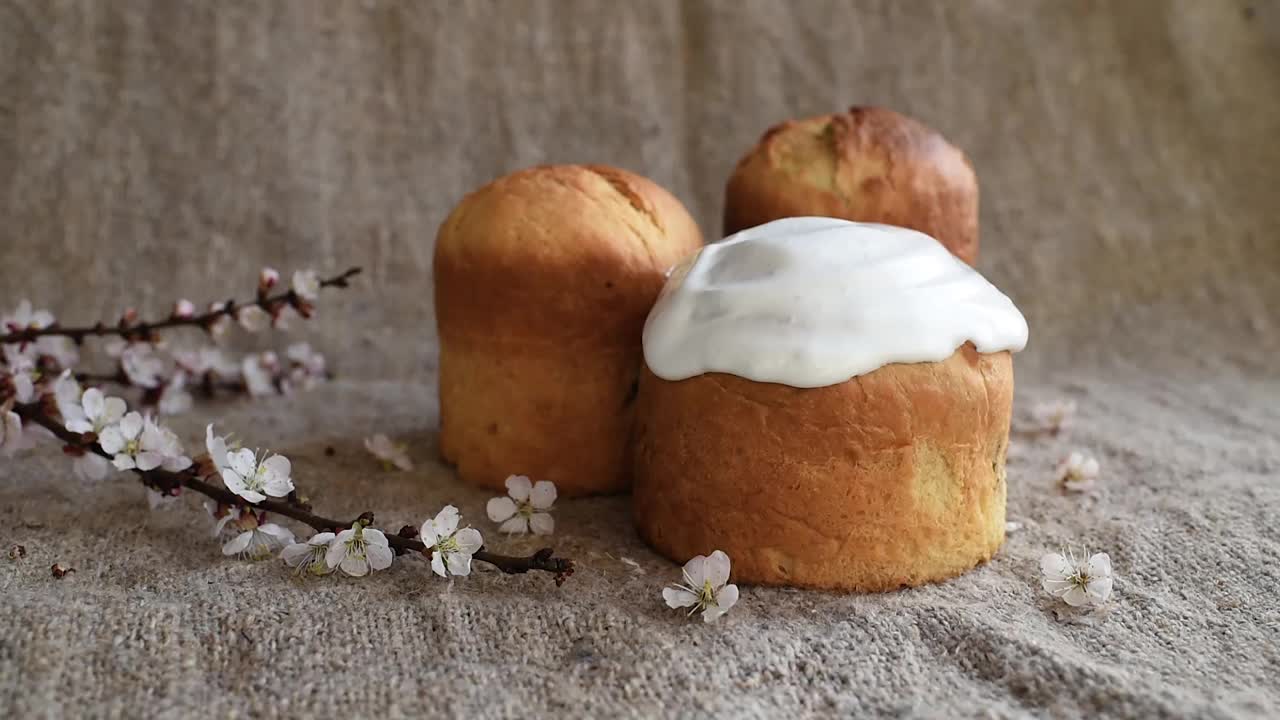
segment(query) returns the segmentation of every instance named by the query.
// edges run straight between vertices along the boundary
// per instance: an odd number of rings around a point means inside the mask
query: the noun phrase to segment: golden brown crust
[[[441,452],[468,482],[500,489],[508,474],[523,474],[555,482],[564,496],[614,491],[625,488],[624,448],[629,431],[644,319],[663,285],[665,271],[702,245],[700,232],[689,214],[674,196],[645,178],[611,167],[562,165],[534,167],[500,178],[467,196],[440,226],[434,256],[435,304],[440,352]]]
[[[979,354],[967,344],[942,363],[893,364],[837,385],[809,390],[756,382],[716,372],[670,383],[643,369],[635,419],[633,506],[640,535],[657,550],[678,563],[720,548],[733,559],[733,577],[740,582],[868,591],[881,591],[953,577],[992,557],[1005,538],[1005,464],[1013,391],[1010,353]]]
[[[916,229],[934,237],[972,266],[977,259],[979,194],[976,175],[967,157],[935,131],[910,118],[886,109],[855,107],[844,113],[785,122],[768,130],[757,145],[738,164],[727,185],[723,229],[728,234],[784,217],[813,215],[889,224]]]

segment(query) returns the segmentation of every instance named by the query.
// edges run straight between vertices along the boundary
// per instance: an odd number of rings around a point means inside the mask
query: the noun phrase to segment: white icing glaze
[[[673,270],[645,325],[643,341],[646,364],[658,377],[676,381],[709,372],[728,373],[752,380],[808,388],[837,384],[888,364],[943,361],[968,340],[982,353],[1023,350],[1029,336],[1026,321],[1010,299],[930,236],[906,228],[815,217],[782,219],[740,232],[707,247]]]

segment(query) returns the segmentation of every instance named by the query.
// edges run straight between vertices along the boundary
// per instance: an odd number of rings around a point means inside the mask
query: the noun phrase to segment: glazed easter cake
[[[1005,469],[1013,390],[1012,353],[1026,346],[1028,325],[1011,300],[931,237],[905,228],[813,217],[776,220],[707,246],[673,270],[643,329],[644,360],[633,431],[634,511],[639,532],[655,549],[678,562],[719,548],[733,558],[735,581],[858,590],[885,590],[953,577],[992,557],[1005,537]]]

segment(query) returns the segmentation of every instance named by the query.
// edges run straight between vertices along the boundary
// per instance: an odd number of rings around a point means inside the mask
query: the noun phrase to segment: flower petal
[[[471,556],[465,553],[455,552],[448,555],[446,562],[448,570],[453,576],[466,576],[470,574],[471,562]]]
[[[370,545],[366,547],[366,554],[369,564],[373,570],[384,570],[392,564],[394,557],[394,553],[388,546],[382,545]]]
[[[133,457],[125,454],[118,454],[113,458],[112,463],[118,470],[125,471],[133,469],[136,467]]]
[[[1069,605],[1073,607],[1083,606],[1089,602],[1089,598],[1084,588],[1074,584],[1061,595],[1061,599]]]
[[[282,550],[281,555],[282,560],[290,567],[295,567],[308,560],[315,549],[310,543],[296,543],[287,546]]]
[[[248,480],[256,475],[257,467],[256,459],[253,452],[246,447],[237,451],[228,453],[227,460],[229,467],[247,483]]]
[[[368,560],[364,555],[352,554],[347,554],[338,567],[345,573],[354,577],[362,577],[366,575],[370,572],[370,566]]]
[[[696,588],[701,588],[704,584],[707,577],[706,568],[706,557],[702,555],[697,555],[686,563],[683,569],[684,577],[689,586]]]
[[[518,502],[524,502],[528,500],[531,494],[532,484],[529,478],[523,475],[512,475],[507,478],[505,482],[509,496]]]
[[[222,546],[222,553],[227,556],[236,555],[245,551],[248,547],[253,538],[253,531],[247,531],[238,535]]]
[[[330,545],[325,557],[325,562],[331,569],[339,567],[345,560],[348,554],[348,549],[347,542],[353,533],[351,530],[345,530],[338,534],[334,541]]]
[[[523,534],[529,532],[529,524],[528,519],[523,516],[518,515],[509,519],[502,524],[499,529],[500,532],[510,534]]]
[[[529,519],[529,526],[533,533],[539,535],[549,535],[553,534],[555,525],[554,519],[550,514],[539,512],[531,515]]]
[[[118,425],[120,432],[126,440],[130,440],[138,438],[142,431],[144,426],[144,422],[142,417],[137,411],[126,414],[122,419]]]
[[[474,528],[467,527],[460,530],[454,535],[454,540],[458,547],[458,552],[470,556],[479,550],[483,544],[483,540],[480,532]]]
[[[364,528],[362,534],[367,546],[376,547],[389,547],[389,542],[384,533],[380,530],[372,528]]]
[[[490,520],[494,522],[503,522],[515,515],[517,511],[517,507],[514,501],[509,497],[496,497],[489,500],[486,506],[486,511]]]
[[[1096,553],[1090,557],[1087,563],[1086,568],[1087,575],[1091,578],[1110,578],[1112,574],[1111,562],[1108,553]]]
[[[1058,553],[1048,553],[1041,557],[1039,563],[1041,573],[1045,581],[1061,582],[1066,581],[1073,575],[1073,570],[1066,557]]]
[[[460,513],[456,507],[452,505],[447,505],[440,511],[434,519],[434,525],[436,533],[443,537],[447,537],[453,534],[457,528],[460,520]]]
[[[699,601],[698,596],[681,588],[671,587],[665,587],[662,592],[663,597],[667,605],[672,608],[689,607],[696,605]]]
[[[739,590],[736,584],[727,584],[716,595],[716,604],[722,612],[727,612],[731,607],[735,605],[739,598]]]
[[[259,532],[264,533],[283,543],[292,543],[294,539],[294,535],[292,531],[287,528],[274,523],[267,523],[258,528]]]
[[[100,417],[103,413],[105,401],[104,396],[101,390],[97,388],[90,388],[83,393],[82,400],[82,404],[87,417],[95,420]]]
[[[157,451],[151,450],[143,450],[136,455],[135,460],[137,468],[143,471],[149,471],[161,466],[165,459],[164,455]]]
[[[705,564],[706,580],[710,582],[713,588],[719,588],[725,585],[728,581],[730,574],[730,558],[722,551],[716,549],[707,559]]]
[[[116,397],[106,397],[102,412],[98,419],[99,424],[110,424],[118,422],[124,415],[127,410],[127,405],[123,399]]]
[[[306,543],[315,546],[329,546],[336,537],[335,533],[329,532],[315,533]]]
[[[543,480],[536,483],[533,487],[530,496],[530,503],[535,509],[542,510],[550,509],[554,503],[557,497],[557,490],[553,482]]]
[[[99,435],[98,442],[103,451],[109,454],[117,454],[124,448],[126,441],[121,431],[116,427],[108,427]]]
[[[431,547],[437,544],[440,538],[435,529],[434,522],[431,518],[422,523],[419,532],[419,538],[426,547]]]
[[[437,551],[433,553],[431,563],[432,570],[438,575],[442,577],[447,577],[446,567],[441,553]]]

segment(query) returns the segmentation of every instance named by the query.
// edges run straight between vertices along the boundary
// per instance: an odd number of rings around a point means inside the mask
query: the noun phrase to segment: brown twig
[[[310,505],[292,496],[283,500],[268,499],[253,504],[222,487],[210,483],[198,477],[197,465],[184,471],[170,472],[159,468],[147,471],[135,470],[145,485],[163,493],[171,494],[179,488],[186,487],[227,506],[243,506],[281,515],[303,523],[320,532],[336,532],[349,528],[359,519],[371,525],[373,513],[365,513],[351,521],[338,521],[312,514]],[[575,571],[572,560],[555,557],[552,548],[544,548],[526,557],[505,556],[482,549],[473,555],[473,559],[490,564],[507,574],[520,574],[532,571],[553,572],[558,586]],[[65,443],[108,459],[112,457],[100,448],[91,435],[83,435],[69,431],[49,414],[40,402],[14,406],[14,411],[26,422],[41,426]],[[416,552],[430,555],[430,550],[418,539],[401,534],[387,532],[386,536],[390,545],[399,552]]]
[[[241,303],[229,301],[219,309],[188,317],[172,317],[160,321],[121,323],[110,327],[100,322],[92,326],[65,328],[55,323],[45,328],[23,328],[0,336],[0,345],[27,343],[44,336],[58,336],[67,337],[79,343],[89,336],[115,336],[127,339],[150,339],[155,331],[174,327],[187,326],[207,328],[223,317],[233,317],[236,311],[244,307],[255,305],[268,312],[281,305],[289,305],[299,308],[309,305],[291,289],[286,292],[271,296],[261,294],[253,301]],[[362,268],[354,267],[340,274],[320,281],[320,288],[335,287],[344,288],[348,286],[350,278],[360,273]]]

